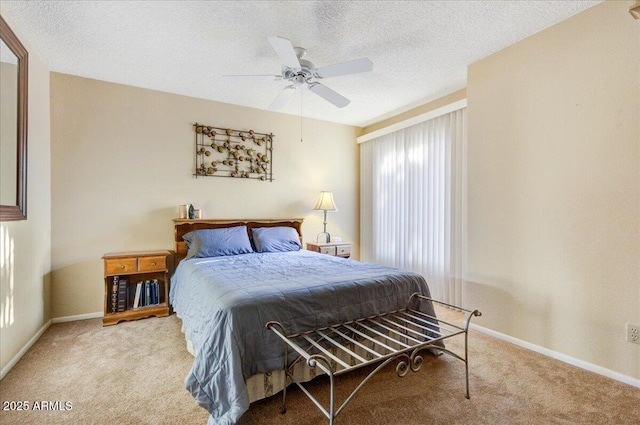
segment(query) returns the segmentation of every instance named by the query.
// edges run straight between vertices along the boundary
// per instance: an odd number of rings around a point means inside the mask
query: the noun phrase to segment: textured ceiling
[[[52,71],[263,109],[267,109],[286,82],[267,79],[239,81],[221,77],[226,74],[279,74],[281,65],[266,37],[273,36],[288,38],[293,44],[307,49],[307,58],[319,66],[365,57],[374,62],[373,72],[323,79],[323,83],[352,101],[341,110],[305,89],[283,108],[282,112],[359,126],[365,126],[465,87],[467,65],[584,10],[601,1],[502,1],[341,1],[22,1],[2,1],[3,5],[37,52]]]

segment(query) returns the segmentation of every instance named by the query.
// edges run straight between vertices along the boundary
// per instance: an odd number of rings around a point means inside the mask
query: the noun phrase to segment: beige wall
[[[640,378],[640,346],[625,342],[625,322],[640,324],[640,22],[628,14],[629,2],[605,2],[469,66],[468,73],[468,268],[465,297],[467,304],[484,312],[479,325],[636,379]]]
[[[51,229],[50,130],[49,91],[49,71],[30,45],[29,41],[15,24],[2,4],[0,4],[0,12],[4,18],[26,48],[29,54],[28,144],[27,207],[28,220],[0,223],[0,369],[4,369],[27,343],[41,330],[51,317],[50,309]]]
[[[173,218],[177,217],[177,205],[189,202],[203,209],[203,218],[271,218],[304,217],[304,241],[312,241],[322,229],[322,212],[312,210],[321,190],[332,190],[340,212],[328,213],[328,228],[332,235],[354,242],[354,256],[358,258],[359,213],[358,151],[355,139],[358,128],[308,119],[303,120],[303,142],[300,142],[300,117],[203,100],[60,74],[51,73],[53,205],[52,262],[53,271],[52,290],[53,317],[63,317],[102,311],[103,287],[101,256],[106,252],[173,248]],[[192,122],[274,134],[274,182],[241,179],[193,177],[194,140]]]

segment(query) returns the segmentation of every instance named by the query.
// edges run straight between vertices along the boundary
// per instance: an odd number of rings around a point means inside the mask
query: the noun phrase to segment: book
[[[153,280],[154,290],[154,296],[155,294],[154,304],[160,304],[160,286],[157,278]]]
[[[117,297],[117,312],[122,312],[126,310],[127,304],[127,279],[119,279]]]
[[[113,282],[111,290],[111,312],[113,313],[117,312],[118,289],[119,280],[119,276],[113,276]]]
[[[156,302],[156,297],[155,280],[150,282],[150,296],[151,300],[150,304],[155,306]]]
[[[150,296],[150,287],[151,285],[149,280],[145,281],[145,306],[146,306],[150,305],[151,301]]]
[[[141,292],[142,282],[138,282],[136,285],[136,287],[134,299],[133,308],[137,308],[139,307]]]

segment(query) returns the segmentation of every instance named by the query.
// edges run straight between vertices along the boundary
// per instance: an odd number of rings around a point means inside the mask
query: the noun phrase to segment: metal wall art
[[[245,131],[221,128],[195,123],[194,127],[195,133],[195,177],[226,177],[249,178],[265,181],[273,181],[272,167],[273,161],[273,134],[258,133],[251,130]]]

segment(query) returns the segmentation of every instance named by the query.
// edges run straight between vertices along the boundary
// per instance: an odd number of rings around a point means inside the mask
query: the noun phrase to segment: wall
[[[4,5],[0,2],[0,13],[18,37],[29,53],[28,88],[28,133],[27,220],[0,223],[0,368],[2,377],[24,352],[25,346],[47,327],[51,316],[50,306],[51,234],[51,205],[49,71],[30,45],[29,41],[12,20]]]
[[[640,346],[625,342],[624,322],[640,324],[640,21],[628,15],[629,2],[604,2],[476,63],[468,68],[468,259],[465,294],[466,304],[484,312],[479,325],[630,378],[640,379]]]
[[[339,212],[328,214],[328,229],[332,235],[354,242],[354,257],[358,259],[359,212],[358,150],[355,139],[358,128],[308,119],[303,120],[303,142],[300,141],[300,117],[203,100],[61,74],[51,73],[53,206],[52,263],[52,304],[54,317],[66,317],[103,311],[103,268],[101,256],[108,252],[162,249],[173,249],[173,218],[177,217],[179,204],[190,202],[203,210],[203,218],[273,218],[304,217],[303,240],[311,242],[322,229],[322,212],[312,210],[321,190],[332,190]],[[194,149],[193,122],[235,129],[274,133],[274,182],[241,179],[193,177]]]

